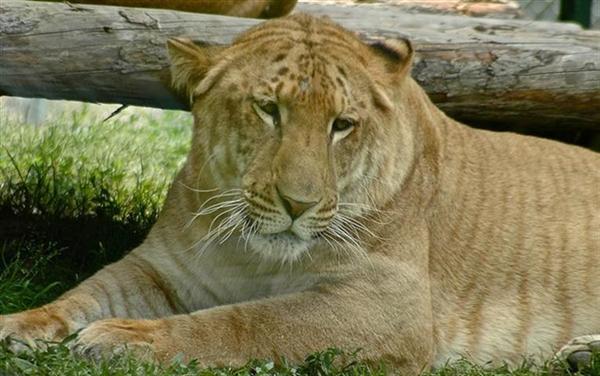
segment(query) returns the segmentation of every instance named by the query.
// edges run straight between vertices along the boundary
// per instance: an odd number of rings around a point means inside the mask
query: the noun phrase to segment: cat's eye
[[[276,103],[274,102],[269,102],[271,101],[264,103],[259,105],[262,111],[263,111],[267,114],[272,117],[278,117],[279,113],[278,107]]]
[[[259,102],[255,102],[254,107],[260,117],[266,122],[271,125],[276,126],[280,125],[281,118],[278,105],[272,101],[261,101]]]
[[[336,118],[331,124],[330,137],[333,143],[335,143],[344,138],[352,132],[356,125],[356,121],[352,119],[348,118]]]
[[[334,121],[332,125],[332,132],[345,132],[350,130],[355,126],[355,122],[354,121],[350,119],[339,118],[335,120]]]

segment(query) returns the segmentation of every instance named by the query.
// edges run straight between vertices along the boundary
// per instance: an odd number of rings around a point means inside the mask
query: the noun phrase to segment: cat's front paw
[[[137,357],[150,361],[159,360],[157,356],[157,349],[164,345],[165,339],[161,338],[160,320],[107,319],[94,322],[80,332],[72,345],[73,352],[84,357],[94,360],[107,359],[126,352],[131,353]]]
[[[567,362],[572,371],[576,371],[588,366],[591,362],[593,353],[597,352],[600,353],[600,334],[596,335],[589,335],[577,337],[561,348],[557,354],[557,357],[561,360]]]
[[[45,341],[56,341],[60,340],[68,335],[71,327],[70,323],[58,313],[54,312],[52,308],[44,307],[9,315],[0,316],[0,341],[10,337],[10,348],[14,351],[21,351],[30,348],[38,348],[44,345]]]

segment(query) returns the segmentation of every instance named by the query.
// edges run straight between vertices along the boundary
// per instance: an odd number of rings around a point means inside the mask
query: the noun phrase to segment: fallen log
[[[196,0],[170,0],[166,1],[162,0],[72,0],[71,3],[76,3],[106,5],[113,5],[129,7],[154,8],[158,8],[184,11],[188,12],[218,14],[238,17],[261,18],[271,18],[283,16],[291,12],[298,0],[238,0],[234,1]]]
[[[574,25],[543,22],[486,19],[441,15],[419,15],[402,13],[393,7],[379,6],[342,7],[311,4],[297,4],[300,10],[329,16],[349,28],[358,32],[366,40],[394,37],[409,37],[414,43],[419,55],[412,73],[439,106],[452,116],[467,123],[508,123],[528,127],[554,128],[567,126],[600,130],[600,32],[584,31]],[[168,89],[168,63],[164,41],[169,37],[184,36],[206,43],[226,44],[236,35],[259,21],[248,19],[160,10],[12,0],[2,0],[0,8],[0,93],[7,95],[128,104],[164,108],[186,109],[186,105]]]
[[[505,18],[519,18],[523,16],[519,3],[515,0],[475,1],[471,0],[368,0],[369,5],[376,4],[384,4],[391,5],[404,12],[415,13],[440,14],[451,14],[464,15],[478,17]],[[324,2],[342,6],[360,4],[362,7],[364,0],[300,0],[305,3],[323,4]]]

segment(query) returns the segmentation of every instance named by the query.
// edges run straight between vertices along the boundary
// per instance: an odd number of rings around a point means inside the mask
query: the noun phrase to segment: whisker
[[[329,231],[328,231],[322,234],[325,240],[331,245],[332,245],[334,252],[338,254],[343,254],[350,258],[351,254],[344,246],[344,243],[338,236],[334,234]]]
[[[387,221],[383,219],[391,215],[391,211],[378,209],[365,204],[355,203],[338,203],[338,213],[344,214],[347,217],[356,217],[363,220],[381,225],[387,225],[391,223],[393,219],[391,217]],[[364,211],[362,210],[357,211],[352,209],[356,208],[354,207],[364,208]],[[377,219],[382,219],[384,220],[379,220]]]
[[[339,224],[335,229],[335,233],[345,244],[356,248],[356,249],[360,249],[361,248],[359,244],[357,242],[348,231],[341,226]]]
[[[199,189],[193,188],[180,181],[179,184],[183,186],[187,189],[193,192],[202,193],[208,193],[220,190],[219,188],[205,189]]]
[[[243,205],[242,203],[241,203],[233,207],[228,208],[218,215],[213,219],[213,223],[218,218],[224,214],[227,214],[226,218],[220,221],[220,222],[214,230],[214,231],[219,232],[226,228],[229,229],[230,225],[232,225],[235,221],[234,215],[238,212]],[[212,222],[209,228],[209,232],[212,228]]]
[[[221,209],[227,208],[233,206],[235,206],[244,201],[242,200],[244,199],[239,198],[237,199],[236,199],[220,202],[207,207],[199,211],[194,215],[199,216],[210,214],[211,214]]]
[[[210,197],[203,202],[197,210],[198,211],[202,210],[208,203],[219,198],[221,198],[231,196],[237,196],[241,195],[242,190],[238,189],[230,189],[217,194]]]
[[[251,225],[248,225],[248,219],[246,216],[243,221],[242,228],[240,232],[240,236],[238,238],[236,245],[236,249],[239,249],[240,243],[240,242],[242,239],[246,239],[246,232]]]
[[[200,251],[200,253],[204,253],[209,244],[216,239],[214,238],[219,236],[221,231],[219,227],[214,230],[213,229],[214,224],[223,216],[237,209],[234,207],[226,210],[218,214],[211,222],[208,229],[207,233],[200,239],[193,244],[189,249],[193,248],[199,245],[200,243],[205,242],[203,246]],[[219,229],[219,231],[216,230]]]
[[[201,216],[214,213],[215,212],[222,209],[228,209],[236,206],[241,204],[241,200],[231,200],[220,203],[214,205],[214,209],[212,206],[200,212],[195,213],[190,220],[184,227],[184,229],[189,228],[194,221]]]
[[[244,245],[244,252],[247,252],[248,248],[248,244],[251,238],[258,233],[258,229],[260,225],[260,222],[258,222],[263,220],[263,216],[260,212],[258,216],[259,217],[259,221],[254,220],[251,225],[249,229],[249,233],[245,240]]]
[[[191,187],[180,181],[178,183],[187,189],[193,192],[200,193],[207,193],[217,191],[221,189],[217,187],[209,189]],[[206,167],[210,162],[216,155],[218,153],[214,152],[209,155],[209,156],[203,163],[198,171],[197,176],[198,180],[199,180],[203,177],[202,173]]]
[[[342,213],[338,212],[340,219],[345,220],[347,224],[353,226],[355,229],[360,231],[374,238],[381,240],[385,240],[385,239],[378,235],[374,233],[366,226],[358,220],[352,217],[346,215]]]
[[[204,215],[211,214],[223,208],[227,208],[232,206],[235,202],[239,202],[242,190],[238,188],[233,188],[214,195],[205,200],[196,211],[193,215],[191,219],[185,224],[183,228],[184,230],[190,227],[195,220],[200,216]],[[212,201],[221,198],[229,197],[231,196],[238,196],[238,198],[223,201],[208,205]]]
[[[219,244],[223,244],[229,239],[240,224],[241,222],[243,225],[243,214],[246,208],[243,206],[241,206],[238,211],[235,212],[230,215],[230,219],[233,224],[230,231],[223,237],[219,243]]]
[[[368,255],[357,239],[351,235],[352,229],[347,227],[347,224],[340,218],[336,216],[331,224],[331,229],[334,230],[334,234],[344,241],[345,245],[350,246],[349,250],[354,250],[357,255],[368,259]]]

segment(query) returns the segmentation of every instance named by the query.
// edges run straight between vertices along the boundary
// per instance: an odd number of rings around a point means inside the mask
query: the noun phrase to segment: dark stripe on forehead
[[[328,20],[317,18],[301,14],[280,19],[268,21],[254,28],[239,36],[234,42],[234,44],[246,44],[257,40],[264,37],[268,37],[289,38],[297,42],[306,42],[311,44],[323,41],[338,44],[346,45],[349,49],[353,50],[360,46],[362,43],[355,34]]]
[[[283,41],[277,37],[263,39],[250,45],[243,44],[230,46],[227,51],[228,52],[227,57],[230,61],[240,60],[245,55],[258,51],[264,51],[264,53],[275,54],[276,52],[283,51],[276,56],[277,61],[281,61],[286,57],[288,52],[294,45],[291,41],[287,39]],[[279,56],[283,54],[283,57]]]
[[[269,50],[275,51],[277,48],[281,50],[276,52],[286,53],[285,52],[302,41],[290,38],[286,35],[280,34],[274,35],[268,35],[246,42],[232,45],[229,50],[247,52],[251,51],[255,51],[266,46],[267,46]]]
[[[263,30],[270,30],[278,28],[284,28],[293,31],[300,31],[304,32],[311,29],[316,25],[322,24],[327,21],[315,17],[304,14],[297,14],[291,16],[274,19],[264,22],[249,29],[246,33],[243,34],[238,38],[243,39],[245,35],[251,34],[255,32],[259,32]]]
[[[281,39],[289,39],[294,40],[301,39],[305,37],[306,32],[301,30],[297,32],[283,28],[279,28],[275,29],[264,29],[259,31],[253,32],[247,35],[242,35],[243,37],[233,42],[233,45],[238,45],[247,44],[255,41],[262,38],[271,38],[275,37]]]
[[[356,56],[364,65],[366,62],[361,54],[357,54],[356,48],[352,46],[344,44],[340,44],[336,41],[331,39],[324,39],[329,44],[320,46],[322,51],[318,51],[312,58],[307,54],[302,54],[296,57],[299,69],[304,70],[308,69],[308,62],[316,58],[324,63],[326,68],[335,66],[343,77],[347,79],[347,72],[341,67],[350,55]],[[250,46],[244,45],[239,45],[231,48],[229,58],[232,60],[240,59],[251,51],[264,51],[264,53],[279,52],[272,61],[282,61],[289,56],[289,50],[294,49],[294,44],[290,43],[291,41],[287,39],[283,41],[277,37],[268,37],[268,38],[256,41]],[[284,74],[289,72],[280,70],[279,74]]]
[[[319,31],[319,35],[323,36],[332,37],[337,39],[346,43],[355,44],[363,44],[354,32],[344,29],[340,26],[336,24],[323,24]]]
[[[281,53],[277,55],[276,55],[274,59],[272,61],[273,63],[281,61],[287,57],[287,54],[285,53]]]
[[[337,40],[329,38],[324,38],[321,40],[325,43],[322,44],[327,46],[327,56],[337,57],[331,53],[335,50],[339,51],[342,57],[350,55],[355,57],[359,59],[361,63],[366,64],[366,60],[365,59],[364,54],[360,53],[359,46],[342,43],[339,43]]]
[[[282,81],[280,81],[275,88],[275,94],[279,97],[281,94],[284,84],[284,82]]]

